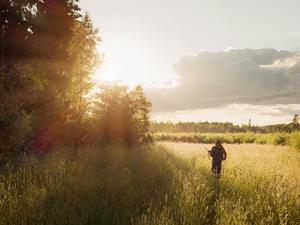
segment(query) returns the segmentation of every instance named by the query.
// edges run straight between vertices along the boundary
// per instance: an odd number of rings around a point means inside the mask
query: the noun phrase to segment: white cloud
[[[237,49],[226,52],[202,52],[195,56],[182,56],[174,66],[174,70],[181,79],[178,79],[179,84],[172,88],[167,89],[163,88],[149,89],[146,90],[149,97],[153,103],[153,110],[157,112],[170,112],[221,107],[227,105],[238,104],[261,105],[290,104],[300,104],[300,63],[299,56],[296,52],[282,51],[278,51],[274,49]]]
[[[295,56],[286,58],[284,59],[280,59],[276,60],[272,63],[271,64],[259,65],[261,68],[272,69],[289,69],[293,67],[300,62],[300,57],[296,55]]]
[[[237,48],[232,46],[228,46],[222,51],[227,52],[233,50],[239,49]]]
[[[292,36],[300,36],[300,32],[294,32],[296,33],[292,33]]]

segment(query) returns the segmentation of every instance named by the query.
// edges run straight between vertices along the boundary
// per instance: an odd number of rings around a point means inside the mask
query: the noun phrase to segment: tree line
[[[83,145],[114,142],[129,145],[137,144],[146,141],[148,136],[149,116],[151,104],[147,100],[141,87],[137,87],[132,90],[118,84],[107,84],[96,87],[92,82],[91,77],[101,60],[96,48],[100,40],[99,31],[93,25],[90,17],[81,10],[78,4],[78,0],[45,0],[41,1],[27,0],[3,0],[0,4],[0,28],[1,32],[0,63],[0,153],[25,151],[41,153],[60,145],[67,145],[75,149]]]
[[[248,124],[236,125],[232,123],[228,122],[179,122],[175,123],[170,121],[166,122],[155,122],[155,121],[151,123],[151,132],[174,133],[242,133],[246,132],[263,133],[286,132],[291,133],[291,132],[300,131],[299,117],[296,113],[293,118],[292,122],[287,124],[279,124],[256,126],[252,125],[250,119]]]

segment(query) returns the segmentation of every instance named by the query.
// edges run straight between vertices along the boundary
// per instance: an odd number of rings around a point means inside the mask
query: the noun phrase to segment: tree
[[[69,109],[71,113],[79,119],[87,112],[87,103],[84,96],[88,94],[93,85],[91,79],[91,75],[94,74],[96,66],[101,62],[96,49],[99,41],[98,30],[94,28],[90,19],[86,13],[83,18],[75,23],[73,30],[73,36],[69,44],[68,52],[70,59],[69,72],[68,70],[69,76],[68,77],[69,79],[68,86],[65,90],[65,99],[69,104],[70,108]]]
[[[293,120],[291,124],[290,123],[291,129],[292,131],[296,131],[300,129],[299,119],[299,115],[297,114],[295,114],[293,118]]]
[[[0,142],[1,152],[9,149],[22,148],[26,142],[36,146],[40,150],[44,149],[63,135],[66,126],[80,117],[84,113],[86,105],[83,96],[91,86],[88,80],[97,62],[96,52],[97,32],[92,26],[91,22],[87,16],[82,17],[76,0],[45,0],[41,1],[25,0],[2,0],[0,4],[1,54],[0,77]],[[11,141],[6,141],[7,137],[11,137]]]
[[[93,115],[97,120],[96,124],[97,127],[98,139],[103,142],[112,143],[122,143],[128,145],[133,145],[147,141],[148,136],[150,112],[151,103],[147,100],[143,91],[142,87],[138,86],[134,89],[130,90],[125,86],[114,84],[100,84],[99,91],[96,95],[95,107]]]
[[[30,42],[29,40],[32,35],[32,22],[33,15],[31,11],[34,1],[19,0],[21,1],[6,0],[0,1],[0,27],[1,31],[0,74],[0,152],[6,151],[13,148],[22,146],[28,137],[33,133],[32,124],[33,118],[31,114],[31,105],[33,105],[42,89],[42,82],[41,80],[42,74],[36,74],[32,63],[27,62],[31,51],[28,47]]]
[[[64,135],[64,142],[71,144],[75,151],[82,143],[89,127],[88,123],[90,119],[88,115],[89,102],[87,97],[93,86],[91,75],[94,74],[96,66],[100,64],[100,58],[97,49],[97,45],[100,40],[98,33],[98,29],[94,28],[88,15],[86,13],[81,19],[76,21],[73,28],[73,36],[69,44],[68,51],[68,55],[70,59],[70,63],[68,66],[68,83],[62,95],[60,104],[64,107],[64,115],[66,116],[65,121],[67,121],[66,128],[68,135]]]
[[[151,108],[152,104],[150,102],[145,96],[144,89],[140,86],[136,86],[135,89],[130,92],[130,98],[132,102],[133,114],[133,123],[137,133],[136,134],[139,142],[143,142],[147,141],[149,137],[148,134],[150,123],[150,116]]]
[[[295,114],[293,118],[293,122],[292,123],[296,125],[299,125],[299,115],[297,114]]]

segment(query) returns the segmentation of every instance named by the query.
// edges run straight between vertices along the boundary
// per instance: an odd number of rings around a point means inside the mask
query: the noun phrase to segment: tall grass
[[[106,224],[132,224],[131,219],[146,211],[150,204],[164,198],[165,194],[169,192],[170,184],[176,167],[181,164],[166,156],[167,152],[161,151],[153,147],[147,147],[135,149],[129,149],[119,146],[94,149],[81,149],[75,156],[67,150],[59,150],[41,158],[34,156],[24,156],[17,159],[13,159],[2,166],[0,176],[0,224],[6,225],[33,224]]]
[[[189,182],[185,183],[185,178],[182,184],[188,186],[181,192],[185,197],[183,201],[186,207],[182,207],[176,208],[176,204],[172,204],[168,211],[174,210],[169,219],[174,222],[169,224],[261,224],[300,224],[300,178],[299,174],[300,170],[299,164],[300,154],[286,147],[278,146],[248,145],[225,145],[228,152],[228,160],[223,163],[223,172],[221,180],[213,179],[208,170],[210,166],[210,162],[207,157],[204,147],[210,147],[206,145],[177,143],[164,143],[168,148],[173,150],[176,154],[187,161],[194,170],[187,179]],[[199,220],[202,223],[197,223],[196,220],[186,222],[178,221],[177,214],[182,216],[187,215],[190,219],[198,216],[197,212],[208,213],[199,218],[207,218],[207,221]],[[182,201],[182,195],[177,195],[177,201]],[[182,210],[191,211],[181,214]],[[205,201],[206,208],[202,208]]]
[[[300,224],[300,182],[299,153],[283,146],[251,145],[227,145],[228,155],[228,161],[224,163],[223,177],[219,180],[212,176],[210,169],[210,162],[204,149],[208,145],[175,143],[163,143],[150,146],[129,149],[119,146],[110,146],[98,148],[83,149],[72,155],[70,149],[60,149],[44,156],[22,156],[2,164],[0,175],[0,224],[6,225],[33,224],[69,224],[138,225],[158,225],[245,224]]]

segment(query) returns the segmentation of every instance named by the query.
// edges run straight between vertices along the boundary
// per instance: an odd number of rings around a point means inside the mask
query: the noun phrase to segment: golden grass
[[[222,178],[211,183],[206,184],[208,189],[213,186],[214,204],[214,223],[220,224],[299,224],[300,220],[300,203],[299,199],[300,191],[300,154],[294,150],[284,146],[260,145],[251,144],[233,145],[224,145],[228,153],[228,158],[223,164]],[[207,170],[211,167],[205,148],[211,147],[210,145],[164,142],[162,144],[179,156],[187,161],[193,167],[195,172],[194,176],[200,179],[209,179]]]
[[[220,180],[213,176],[210,170],[210,163],[205,148],[211,145],[163,142],[156,145],[133,149],[129,149],[119,146],[102,147],[89,149],[82,149],[75,155],[66,149],[51,153],[40,158],[33,156],[25,156],[9,160],[1,165],[0,178],[0,224],[7,225],[75,224],[122,225],[185,225],[218,224],[222,225],[245,224],[292,224],[296,225],[300,224],[300,181],[299,152],[284,146],[258,145],[253,144],[231,145],[225,145],[228,152],[228,160],[224,162],[223,173]]]

